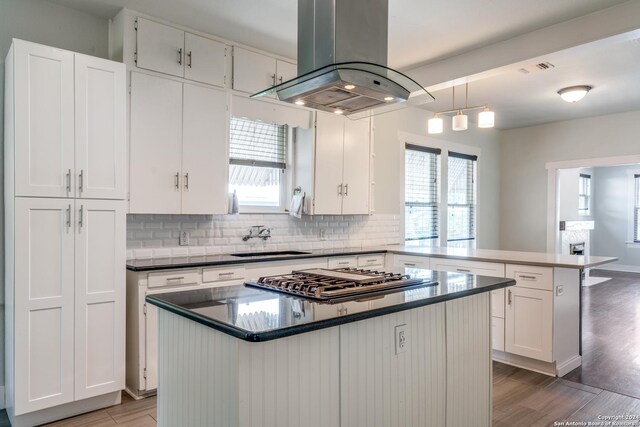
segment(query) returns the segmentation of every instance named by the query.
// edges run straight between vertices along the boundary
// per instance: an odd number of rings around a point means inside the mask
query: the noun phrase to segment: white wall
[[[629,112],[554,123],[524,128],[502,131],[500,135],[500,165],[501,169],[500,182],[500,249],[546,252],[547,187],[547,173],[545,166],[546,162],[640,154],[640,145],[637,140],[640,133],[640,111]]]
[[[640,173],[640,165],[595,168],[593,180],[594,190],[594,198],[593,203],[595,227],[592,233],[592,254],[599,256],[610,256],[620,258],[615,264],[626,266],[633,266],[640,272],[640,247],[627,247],[625,242],[629,241],[628,226],[632,224],[633,218],[631,214],[632,201],[634,196],[634,187],[629,185],[634,173]]]
[[[448,142],[467,145],[481,150],[478,168],[478,238],[477,247],[485,249],[497,249],[499,245],[499,235],[500,219],[499,215],[500,197],[499,131],[492,129],[477,129],[475,123],[469,123],[469,130],[461,132],[452,132],[449,119],[445,119],[443,135],[427,135],[427,121],[434,113],[415,108],[407,108],[396,112],[379,115],[374,117],[376,162],[374,167],[375,197],[374,205],[377,213],[402,214],[404,146],[405,142],[401,133],[416,134],[433,141]]]
[[[80,12],[42,0],[0,0],[0,83],[0,131],[0,148],[3,144],[4,138],[4,60],[11,44],[12,38],[18,38],[83,53],[107,58],[108,52],[108,20]],[[4,367],[4,245],[0,245],[0,299],[2,312],[0,317],[0,367]],[[4,242],[4,199],[3,190],[4,186],[0,186],[0,199],[3,203],[0,209],[0,222],[3,226],[0,230],[0,241]],[[4,369],[0,369],[0,386],[4,385]],[[0,150],[0,176],[3,176],[2,165],[2,150]]]

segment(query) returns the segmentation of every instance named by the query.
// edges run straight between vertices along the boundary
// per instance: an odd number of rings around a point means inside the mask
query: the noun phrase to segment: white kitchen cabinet
[[[130,163],[130,213],[187,214],[218,214],[227,212],[226,178],[228,158],[226,140],[228,118],[226,108],[226,93],[220,90],[193,85],[139,73],[132,73]]]
[[[181,189],[180,185],[182,145],[182,83],[149,75],[133,72],[131,76],[130,163],[130,194],[129,213],[152,213],[175,214],[181,213]]]
[[[125,271],[122,267],[126,261],[126,218],[124,201],[87,200],[75,200],[76,213],[75,256],[75,399],[78,400],[124,389],[124,369],[125,351],[124,347],[125,321]]]
[[[13,426],[38,425],[119,403],[124,382],[124,272],[126,231],[124,206],[125,158],[125,66],[121,64],[14,39],[5,62],[5,212],[6,332],[7,412]]]
[[[204,83],[221,87],[225,87],[226,83],[226,56],[227,48],[223,43],[187,32],[185,35],[185,68],[184,75],[185,79]]]
[[[553,363],[553,292],[515,286],[506,289],[505,332],[505,352]]]
[[[402,255],[394,254],[392,257],[391,268],[397,268],[395,267],[406,268],[417,268],[430,269],[430,258],[422,256]]]
[[[305,156],[297,155],[296,160],[298,166],[308,161],[303,157],[310,156],[313,160],[312,168],[298,167],[296,172],[295,183],[305,190],[312,201],[307,210],[312,214],[340,215],[345,214],[369,214],[370,176],[370,119],[352,121],[341,116],[323,112],[317,112],[315,130],[297,130],[297,150]]]
[[[496,277],[505,277],[505,265],[501,263],[494,263],[478,261],[471,261],[455,259],[432,258],[431,263],[431,269],[439,271],[454,272],[468,274],[480,275]]]
[[[14,410],[16,416],[74,401],[74,244],[75,208],[73,199],[15,198],[15,270],[14,283],[7,284],[15,293],[15,298],[7,302],[15,307],[15,323],[17,327],[13,352],[15,356],[15,393]]]
[[[353,256],[344,256],[342,257],[332,257],[327,260],[327,268],[331,269],[340,268],[357,268],[357,257]]]
[[[491,291],[491,304],[492,316],[495,317],[504,318],[505,308],[505,291],[506,290],[502,289]]]
[[[380,269],[380,270],[384,269],[385,263],[385,253],[379,254],[361,255],[357,257],[357,268],[376,269]]]
[[[126,111],[125,72],[122,64],[85,55],[75,54],[75,165],[77,188],[76,197],[87,198],[124,200],[126,191]]]
[[[276,60],[276,69],[277,79],[276,83],[279,84],[293,79],[297,77],[297,65],[295,64],[280,60]]]
[[[495,317],[491,317],[492,333],[492,349],[501,351],[505,351],[505,333],[504,329],[505,325],[505,322],[503,318]]]
[[[136,63],[138,67],[180,77],[184,77],[184,31],[143,18],[137,18],[137,46]]]
[[[228,208],[227,203],[227,193],[228,149],[226,139],[228,125],[227,108],[227,94],[223,91],[184,83],[183,98],[182,159],[181,171],[182,175],[182,193],[181,212],[191,214],[203,214],[226,213]]]
[[[270,56],[238,47],[234,45],[233,52],[233,89],[253,94],[268,88],[277,84],[278,77],[276,59]]]

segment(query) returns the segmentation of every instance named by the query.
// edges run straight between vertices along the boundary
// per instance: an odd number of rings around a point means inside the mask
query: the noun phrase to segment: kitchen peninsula
[[[491,335],[490,292],[514,285],[515,280],[454,273],[443,273],[420,269],[404,269],[411,277],[424,279],[425,284],[378,296],[331,304],[243,286],[233,286],[146,296],[147,302],[159,307],[159,364],[158,425],[261,426],[306,426],[310,427],[389,425],[400,426],[470,425],[489,426],[491,419]]]

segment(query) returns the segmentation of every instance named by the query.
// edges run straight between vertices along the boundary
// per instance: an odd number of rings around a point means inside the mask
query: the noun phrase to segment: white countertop
[[[534,265],[570,268],[588,268],[617,261],[619,258],[611,257],[606,257],[567,255],[549,253],[478,249],[455,248],[449,247],[422,247],[402,245],[390,245],[381,247],[392,253],[410,255],[414,255],[475,261],[495,262]]]

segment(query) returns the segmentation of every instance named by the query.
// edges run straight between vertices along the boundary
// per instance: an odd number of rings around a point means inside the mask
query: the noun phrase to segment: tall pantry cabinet
[[[118,403],[124,384],[124,313],[126,222],[125,215],[126,109],[125,68],[123,64],[14,39],[5,64],[5,199],[6,407],[13,426],[35,425]]]

